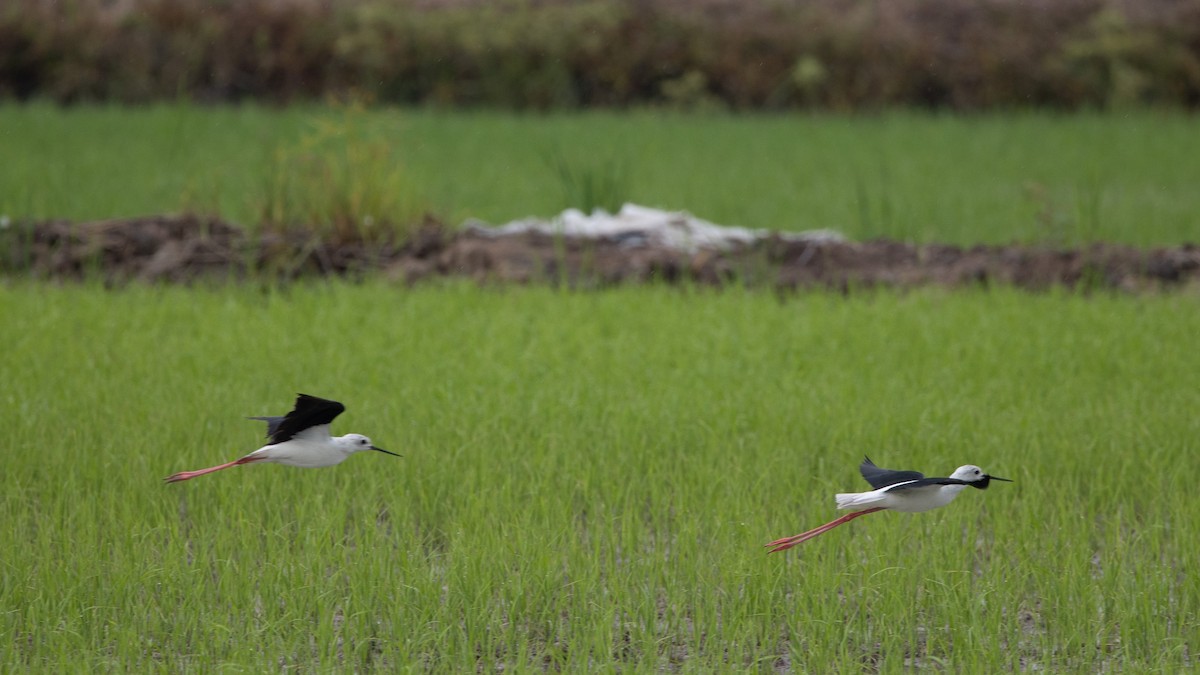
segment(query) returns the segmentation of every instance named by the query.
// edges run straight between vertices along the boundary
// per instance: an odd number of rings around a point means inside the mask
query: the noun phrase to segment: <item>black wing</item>
[[[289,440],[302,431],[317,426],[329,424],[346,409],[341,403],[299,393],[292,411],[282,418],[274,417],[265,419],[268,423],[268,434],[271,444],[278,444]]]
[[[251,416],[246,419],[264,421],[267,423],[267,438],[270,439],[278,430],[285,417],[281,416]]]
[[[900,471],[881,468],[875,465],[867,456],[860,466],[860,472],[866,481],[875,489],[879,489],[902,482],[926,479],[923,474],[916,471]]]
[[[914,480],[901,484],[895,484],[886,491],[898,491],[930,486],[937,485],[968,485],[972,484],[958,479],[942,477],[924,478]],[[897,472],[900,473],[917,473],[915,472]]]

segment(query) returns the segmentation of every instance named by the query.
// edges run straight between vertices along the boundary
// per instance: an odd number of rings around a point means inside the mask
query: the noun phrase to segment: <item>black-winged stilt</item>
[[[331,437],[329,424],[346,409],[341,403],[299,393],[292,411],[285,416],[255,417],[248,418],[267,422],[269,443],[237,460],[209,468],[175,473],[164,480],[169,483],[179,482],[238,465],[260,462],[268,462],[307,468],[325,467],[338,464],[355,452],[373,450],[396,456],[397,454],[374,446],[369,438],[359,434]]]
[[[834,495],[838,509],[852,512],[826,524],[798,535],[782,538],[766,544],[771,553],[788,549],[863,515],[883,510],[906,512],[921,512],[947,505],[967,486],[986,490],[992,480],[1012,482],[1008,479],[986,474],[975,465],[962,465],[949,477],[926,478],[921,472],[889,470],[878,467],[865,456],[859,471],[875,490],[859,493],[842,493]]]

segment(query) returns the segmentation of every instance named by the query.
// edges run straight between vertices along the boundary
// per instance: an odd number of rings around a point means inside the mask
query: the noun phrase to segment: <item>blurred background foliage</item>
[[[379,0],[6,0],[0,4],[0,100],[105,101],[131,103],[168,100],[206,103],[250,100],[280,103],[348,97],[373,103],[542,110],[587,107],[659,106],[692,109],[812,109],[841,111],[899,107],[963,110],[1045,107],[1068,110],[1154,105],[1194,108],[1200,103],[1200,0]]]

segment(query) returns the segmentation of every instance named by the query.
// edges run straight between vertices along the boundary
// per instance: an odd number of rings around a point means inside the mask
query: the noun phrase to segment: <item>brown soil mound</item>
[[[15,225],[0,233],[0,271],[9,276],[58,279],[101,278],[108,282],[188,282],[200,279],[293,278],[328,275],[354,276],[380,269],[391,279],[412,283],[436,277],[466,277],[482,282],[546,282],[588,287],[635,282],[684,282],[717,285],[732,283],[788,289],[815,287],[842,289],[865,287],[957,286],[998,284],[1038,290],[1058,286],[1089,289],[1142,290],[1200,286],[1200,246],[1147,249],[1097,243],[1082,249],[1055,249],[1037,246],[985,246],[915,245],[886,240],[860,243],[789,241],[774,237],[728,251],[703,251],[691,254],[652,245],[631,246],[627,241],[599,239],[581,240],[531,233],[493,238],[428,222],[404,245],[332,244],[304,231],[255,235],[215,218],[181,215],[76,223],[53,221]]]

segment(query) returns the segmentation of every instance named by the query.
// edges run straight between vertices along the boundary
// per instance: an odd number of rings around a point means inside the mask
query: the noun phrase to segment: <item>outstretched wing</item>
[[[875,465],[867,456],[860,466],[860,472],[866,481],[875,489],[879,489],[905,482],[925,480],[924,474],[916,471],[900,471],[881,468]]]
[[[278,431],[279,427],[285,418],[284,416],[251,416],[246,419],[262,421],[267,422],[267,438],[269,439]]]
[[[885,488],[885,492],[892,492],[924,487],[942,485],[971,485],[968,482],[952,478],[938,477],[936,478],[922,478],[894,484]],[[917,473],[915,472],[898,472],[901,473]]]
[[[267,421],[270,444],[278,444],[289,440],[298,434],[312,428],[329,424],[346,409],[341,403],[304,394],[299,394],[292,411],[282,418],[275,417],[259,418]]]

